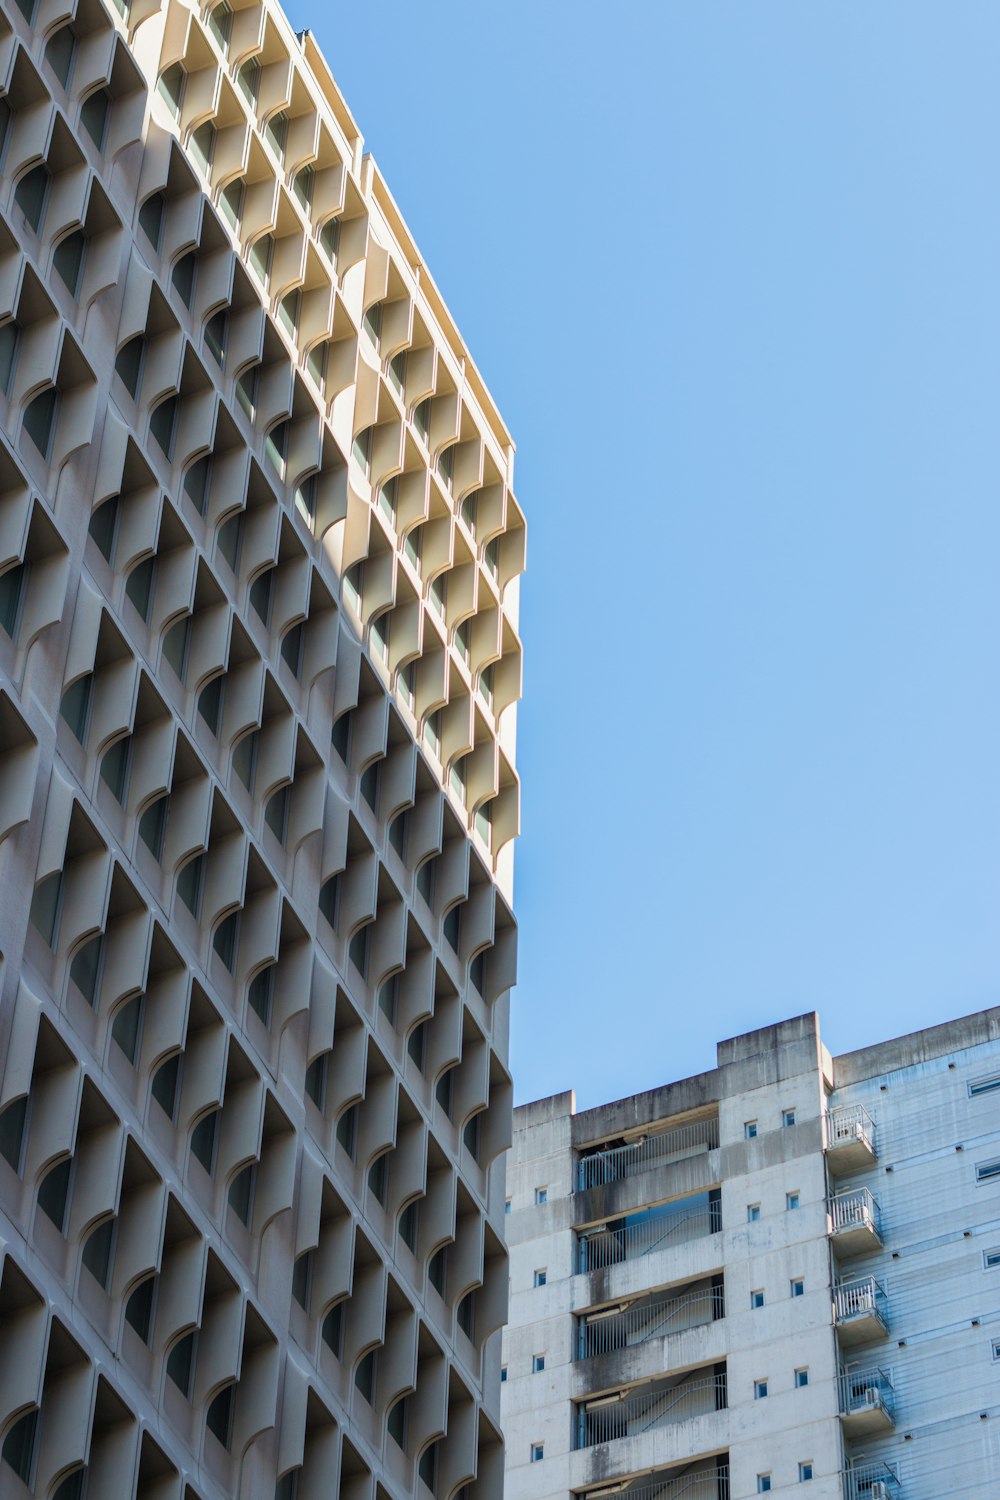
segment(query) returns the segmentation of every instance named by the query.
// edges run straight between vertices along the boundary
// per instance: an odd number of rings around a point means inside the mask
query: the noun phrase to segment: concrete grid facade
[[[522,673],[517,614],[525,525],[512,491],[513,444],[310,34],[296,36],[275,4],[133,0],[1,0],[0,34],[0,1494],[65,1500],[382,1499],[413,1494],[498,1500],[504,1476],[499,1414],[499,1331],[508,1305],[502,1174],[512,1119],[506,1020],[515,964],[511,855],[519,817],[514,723]]]
[[[797,1493],[815,1500],[937,1500],[993,1494],[1000,1474],[1000,1009],[832,1059],[811,1014],[719,1044],[716,1070],[578,1114],[570,1092],[516,1109],[507,1185],[512,1314],[504,1337],[502,1402],[509,1500],[620,1495],[625,1500],[744,1500],[759,1493]]]

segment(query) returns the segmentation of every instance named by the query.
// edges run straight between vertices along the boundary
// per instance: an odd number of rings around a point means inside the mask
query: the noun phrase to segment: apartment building
[[[514,724],[522,674],[517,611],[525,525],[512,490],[513,443],[311,34],[296,35],[272,0],[0,0],[0,1495],[65,1500],[391,1500],[410,1495],[500,1500],[499,1351],[508,1287],[501,1184],[512,1119],[506,1017],[515,968],[511,854],[519,816]]]
[[[823,1500],[937,1500],[994,1495],[1000,1482],[1000,1008],[835,1058],[823,1046],[814,1014],[719,1043],[715,1070],[577,1114],[571,1092],[517,1108],[506,1189],[512,1313],[504,1336],[502,1408],[507,1455],[507,1500],[619,1496],[624,1500],[737,1500],[772,1491]]]

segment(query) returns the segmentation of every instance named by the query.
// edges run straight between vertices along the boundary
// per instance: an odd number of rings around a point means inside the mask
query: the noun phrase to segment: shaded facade
[[[508,1279],[503,1233],[503,1154],[511,1138],[506,1011],[516,966],[511,857],[519,814],[514,725],[522,671],[517,619],[525,524],[512,491],[513,443],[315,44],[271,4],[4,0],[0,17],[0,1314],[0,1493],[75,1500],[434,1495],[498,1498],[503,1481],[498,1367]]]
[[[578,1114],[571,1092],[516,1109],[507,1183],[512,1315],[504,1337],[502,1401],[508,1500],[619,1495],[637,1500],[735,1500],[770,1491],[804,1493],[812,1500],[918,1500],[990,1493],[996,1482],[1000,1437],[1000,1009],[832,1059],[812,1014],[720,1043],[716,1070]]]

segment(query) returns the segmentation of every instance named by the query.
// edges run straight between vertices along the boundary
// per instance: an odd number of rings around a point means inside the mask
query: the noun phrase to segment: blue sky
[[[836,1052],[1000,1002],[1000,380],[1000,9],[993,3],[780,4],[765,0],[574,3],[304,5],[288,0],[293,23],[311,26],[517,440],[516,490],[530,522],[522,617],[526,664],[518,746],[524,794],[516,892],[522,940],[510,1048],[518,1102],[573,1086],[581,1108],[713,1065],[715,1040],[814,1007]]]

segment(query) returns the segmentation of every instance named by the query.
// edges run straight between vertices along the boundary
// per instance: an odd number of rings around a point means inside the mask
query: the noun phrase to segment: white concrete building
[[[571,1092],[517,1108],[507,1181],[512,1311],[504,1336],[502,1408],[507,1455],[507,1500],[621,1495],[629,1500],[745,1500],[759,1493],[805,1493],[813,1500],[950,1500],[1000,1494],[1000,1008],[833,1059],[822,1043],[814,1014],[719,1043],[716,1070],[577,1114]]]
[[[515,721],[522,669],[517,620],[525,525],[513,493],[513,442],[311,35],[297,34],[272,0],[0,0],[0,1495],[5,1500],[383,1500],[410,1495],[499,1500],[504,1472],[499,1426],[499,1345],[508,1289],[501,1178],[512,1118],[506,1016],[515,963],[511,854],[519,816]]]

